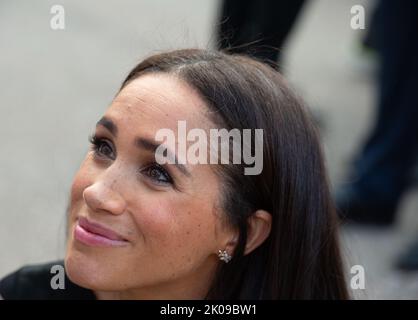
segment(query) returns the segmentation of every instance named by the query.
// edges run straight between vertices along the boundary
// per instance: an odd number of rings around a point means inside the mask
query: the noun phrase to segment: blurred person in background
[[[280,63],[281,49],[304,4],[305,0],[224,0],[222,4],[218,33],[219,39],[219,49],[228,49],[229,52],[240,53],[244,53],[257,58],[269,64],[275,68],[280,68]]]
[[[274,69],[279,70],[283,73],[282,62],[282,52],[284,45],[304,6],[307,0],[263,0],[259,1],[253,0],[223,0],[219,19],[218,34],[218,49],[233,53],[245,54],[255,58],[268,64]],[[317,110],[310,109],[315,122],[320,129],[324,129],[325,123],[322,113]]]
[[[383,0],[378,2],[371,32],[372,38],[366,41],[376,49],[379,56],[380,66],[378,81],[378,97],[375,123],[362,148],[355,158],[348,182],[340,187],[336,194],[336,200],[342,219],[360,224],[379,226],[389,226],[393,225],[404,193],[411,185],[418,152],[418,1],[399,1]],[[418,240],[397,262],[398,267],[405,269],[418,269]]]

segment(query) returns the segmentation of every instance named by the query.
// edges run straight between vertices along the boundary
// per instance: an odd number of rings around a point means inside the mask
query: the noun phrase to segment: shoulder
[[[63,261],[57,261],[49,263],[25,266],[13,272],[0,280],[0,296],[4,299],[8,300],[23,299],[31,300],[36,299],[57,299],[61,300],[72,299],[94,299],[95,297],[92,291],[87,289],[82,288],[71,282],[65,274],[64,289],[53,289],[51,285],[51,280],[55,275],[54,266],[59,266],[64,267]]]

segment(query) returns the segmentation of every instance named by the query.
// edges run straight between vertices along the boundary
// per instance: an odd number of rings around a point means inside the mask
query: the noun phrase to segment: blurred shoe
[[[407,249],[398,259],[395,264],[395,267],[403,271],[418,271],[418,239],[410,245]]]
[[[335,196],[335,203],[337,208],[337,212],[342,222],[382,227],[388,227],[394,225],[395,219],[396,205],[379,203],[375,203],[365,200],[364,196],[357,193],[356,191],[349,187],[339,189]]]
[[[413,168],[412,170],[411,179],[410,183],[411,187],[418,187],[418,163],[416,163]]]

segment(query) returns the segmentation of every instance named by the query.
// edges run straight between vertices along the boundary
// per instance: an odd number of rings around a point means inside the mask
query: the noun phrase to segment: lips
[[[130,243],[124,238],[120,235],[114,231],[99,224],[90,221],[83,217],[81,217],[77,220],[74,232],[74,238],[79,241],[86,245],[90,246],[111,247],[116,247],[125,246]]]

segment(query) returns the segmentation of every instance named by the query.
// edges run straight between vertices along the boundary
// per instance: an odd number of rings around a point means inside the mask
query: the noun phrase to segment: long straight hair
[[[227,223],[239,230],[239,240],[231,261],[227,264],[221,263],[206,299],[344,299],[348,298],[337,234],[337,220],[329,189],[322,152],[317,131],[303,103],[292,91],[279,73],[264,63],[242,55],[231,55],[225,52],[197,49],[183,49],[152,55],[138,64],[123,81],[121,89],[134,79],[149,73],[168,73],[176,76],[195,89],[208,106],[214,123],[226,129],[263,129],[263,169],[260,175],[244,175],[243,164],[221,165],[223,191],[221,201]],[[258,209],[264,209],[272,215],[271,232],[265,242],[249,254],[243,255],[247,238],[247,218]]]

